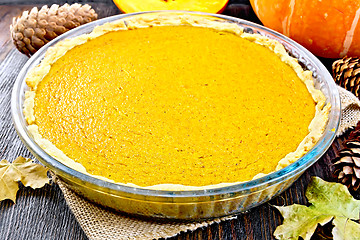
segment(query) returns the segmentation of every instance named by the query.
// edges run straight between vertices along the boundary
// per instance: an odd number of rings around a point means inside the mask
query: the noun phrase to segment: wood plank
[[[66,204],[60,189],[55,185],[50,185],[40,189],[34,190],[22,187],[18,193],[18,199],[16,205],[8,200],[0,202],[0,239],[12,240],[31,239],[87,239],[84,233]],[[237,219],[227,221],[191,232],[183,233],[170,239],[184,240],[190,239],[275,239],[272,235],[275,229],[282,221],[281,216],[272,205],[287,205],[295,203],[306,204],[305,189],[312,176],[316,175],[328,180],[333,180],[331,162],[335,155],[334,152],[341,147],[342,138],[336,140],[327,153],[285,192],[267,203],[239,215]],[[17,5],[10,6],[0,6],[0,159],[14,160],[17,156],[32,157],[30,153],[22,143],[13,128],[10,111],[10,99],[12,87],[18,73],[28,58],[16,50],[11,42],[8,27],[13,16],[20,14],[24,9],[29,9],[33,6]],[[93,2],[93,7],[99,14],[100,18],[120,13],[112,2]],[[229,5],[228,13],[239,17],[250,18],[255,16],[250,12],[246,13],[247,10],[235,9],[234,5]],[[238,4],[248,4],[247,0],[241,1],[230,1]]]
[[[86,239],[85,235],[76,221],[73,215],[67,206],[60,190],[55,184],[41,189],[34,190],[22,187],[17,195],[18,199],[15,205],[10,200],[0,201],[0,239],[39,239],[39,235],[43,239]],[[7,58],[0,65],[0,130],[0,159],[7,159],[12,162],[17,156],[32,157],[17,135],[12,125],[10,110],[10,99],[12,87],[18,73],[27,60],[27,57],[21,54],[15,49],[9,51]]]
[[[21,187],[18,193],[17,203],[13,204],[10,200],[0,201],[0,239],[12,240],[31,239],[88,239],[84,233],[66,204],[61,191],[56,185],[51,185],[37,190]],[[30,9],[35,5],[23,5],[21,6],[0,6],[0,159],[14,160],[18,156],[33,157],[23,144],[17,135],[12,123],[10,111],[10,100],[12,87],[19,72],[22,67],[29,58],[17,51],[10,39],[9,26],[13,17],[20,14],[25,10]],[[119,13],[119,9],[111,7],[102,3],[103,4],[94,4],[94,8],[99,12],[99,16],[103,17]]]

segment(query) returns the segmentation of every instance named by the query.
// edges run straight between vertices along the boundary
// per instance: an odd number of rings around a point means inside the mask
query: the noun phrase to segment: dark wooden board
[[[29,188],[20,187],[15,205],[10,200],[0,201],[0,240],[45,239],[87,239],[87,238],[67,206],[60,190],[56,185],[49,185],[41,189],[33,190]],[[274,239],[273,233],[282,220],[280,215],[272,205],[287,205],[295,203],[306,204],[305,189],[312,176],[319,176],[326,180],[333,180],[332,176],[331,161],[334,157],[334,152],[340,147],[342,140],[338,138],[325,155],[315,164],[290,188],[282,194],[267,203],[239,215],[237,219],[227,221],[194,231],[195,232],[182,233],[178,236],[171,238],[180,240],[193,239]],[[10,40],[9,27],[13,17],[18,15],[23,11],[39,4],[23,5],[19,1],[8,5],[0,5],[0,159],[7,159],[12,162],[17,156],[32,157],[17,135],[12,123],[10,108],[10,97],[13,84],[20,70],[29,58],[17,51]],[[258,21],[246,0],[244,1],[232,1],[224,13],[253,20]],[[102,1],[89,1],[98,13],[100,18],[120,13],[120,12],[111,1],[104,0]],[[318,236],[313,239],[320,239]],[[0,0],[0,4],[5,2]],[[25,4],[30,4],[28,0]]]

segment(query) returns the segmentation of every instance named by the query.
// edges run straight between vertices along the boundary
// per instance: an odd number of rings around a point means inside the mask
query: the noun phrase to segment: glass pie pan
[[[161,11],[157,12],[146,12],[113,16],[95,21],[72,30],[55,39],[43,47],[34,55],[28,61],[20,72],[14,85],[11,101],[11,106],[14,125],[22,141],[37,159],[51,170],[73,190],[93,202],[130,214],[157,218],[190,220],[199,219],[205,219],[230,215],[238,213],[259,205],[279,194],[289,187],[301,174],[321,157],[327,150],[333,141],[340,121],[340,97],[336,86],[330,74],[320,61],[304,48],[290,39],[272,30],[248,21],[223,15],[175,11]],[[94,27],[122,19],[130,19],[135,16],[153,16],[159,14],[192,15],[202,17],[218,22],[230,22],[238,25],[243,28],[245,32],[259,34],[278,41],[282,44],[291,56],[295,57],[304,68],[312,71],[316,88],[321,90],[326,97],[326,101],[331,104],[328,123],[320,139],[313,148],[302,157],[290,165],[278,171],[273,172],[263,177],[249,181],[223,187],[211,188],[206,188],[198,190],[178,191],[153,190],[136,187],[131,187],[102,180],[80,172],[68,167],[44,151],[35,141],[32,135],[27,129],[27,124],[23,112],[23,106],[25,95],[25,91],[29,89],[25,82],[25,77],[29,71],[40,63],[49,47],[64,39],[75,37],[92,31]]]

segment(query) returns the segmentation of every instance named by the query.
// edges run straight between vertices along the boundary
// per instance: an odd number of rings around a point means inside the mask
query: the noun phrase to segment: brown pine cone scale
[[[335,169],[334,173],[337,177],[339,182],[343,183],[345,185],[350,189],[357,191],[360,187],[360,142],[356,139],[352,139],[354,140],[349,140],[344,142],[345,147],[338,152],[338,157],[334,159],[334,165]]]
[[[332,66],[334,81],[340,86],[352,92],[355,96],[360,97],[360,60],[359,58],[349,57],[345,57],[345,58],[335,61]]]
[[[19,51],[29,56],[35,53],[40,48],[48,42],[69,30],[97,19],[97,15],[90,5],[83,5],[76,3],[71,5],[67,4],[60,6],[55,4],[50,7],[44,5],[39,11],[36,7],[28,11],[24,11],[22,15],[13,19],[13,23],[10,27],[11,36],[15,45]]]
[[[360,121],[355,128],[355,129],[351,131],[347,139],[343,143],[343,148],[337,153],[337,157],[332,160],[334,169],[333,174],[337,177],[337,181],[345,185],[351,190],[355,191],[359,191],[360,187]]]

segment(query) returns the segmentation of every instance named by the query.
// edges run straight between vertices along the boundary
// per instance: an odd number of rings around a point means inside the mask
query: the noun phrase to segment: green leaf
[[[16,195],[19,188],[18,183],[20,180],[25,186],[29,186],[33,188],[40,188],[44,186],[50,180],[47,176],[47,168],[39,164],[34,163],[31,159],[27,159],[22,157],[18,157],[13,163],[10,163],[6,160],[0,160],[0,201],[5,199],[9,199],[15,202],[16,200]]]
[[[335,217],[333,221],[334,227],[332,231],[333,237],[334,240],[360,240],[360,225],[357,223],[345,217]]]
[[[308,186],[306,192],[306,196],[309,201],[318,211],[334,216],[339,216],[346,217],[351,219],[358,220],[360,211],[360,200],[355,200],[349,192],[346,186],[338,183],[333,183],[327,182],[317,177],[314,177]]]
[[[324,225],[334,218],[335,229],[333,232],[335,240],[338,239],[360,239],[360,225],[350,220],[351,219],[359,220],[360,214],[360,201],[353,198],[346,187],[339,183],[330,183],[314,176],[306,191],[306,196],[311,204],[309,207],[296,204],[284,207],[276,207],[284,217],[283,225],[278,226],[273,235],[278,239],[297,239],[301,237],[305,240],[309,240],[315,231],[318,224]],[[355,238],[349,238],[348,235],[354,234]]]
[[[318,224],[324,225],[330,221],[334,217],[325,215],[312,208],[307,207],[303,205],[294,204],[290,206],[284,207],[276,207],[280,212],[284,218],[284,223],[275,229],[274,236],[278,239],[296,239],[300,236],[305,240],[310,239],[314,232]]]

